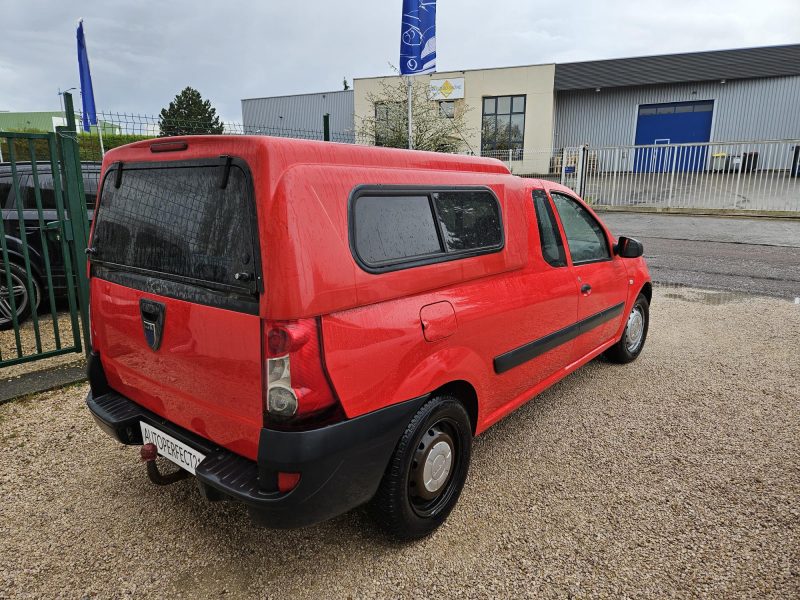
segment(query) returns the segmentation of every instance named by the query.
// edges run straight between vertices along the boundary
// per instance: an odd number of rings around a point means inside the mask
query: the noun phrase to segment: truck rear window
[[[92,243],[96,251],[93,260],[149,273],[171,276],[184,280],[246,288],[255,275],[255,256],[253,243],[254,209],[248,178],[241,168],[232,164],[224,187],[224,167],[217,163],[212,165],[179,166],[162,163],[132,166],[124,165],[117,189],[117,169],[110,170],[105,178]]]

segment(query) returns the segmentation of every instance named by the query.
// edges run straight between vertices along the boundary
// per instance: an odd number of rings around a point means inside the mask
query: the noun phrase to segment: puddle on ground
[[[756,298],[761,299],[769,298],[787,301],[796,305],[800,306],[800,297],[788,298],[783,298],[750,292],[698,288],[693,286],[674,283],[665,283],[653,282],[654,288],[667,298],[675,299],[710,305],[723,305],[733,302]]]

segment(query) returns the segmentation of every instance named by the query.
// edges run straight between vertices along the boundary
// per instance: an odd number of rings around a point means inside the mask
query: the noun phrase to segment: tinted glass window
[[[456,190],[425,193],[412,191],[407,195],[363,195],[355,198],[351,223],[354,247],[358,258],[369,267],[386,268],[407,263],[414,265],[417,261],[432,262],[454,259],[466,254],[473,255],[478,251],[492,251],[502,247],[502,225],[498,203],[491,192],[478,190]]]
[[[52,175],[49,173],[40,173],[38,175],[39,191],[43,210],[55,210],[56,208]],[[25,209],[29,209],[36,210],[37,208],[33,176],[28,176],[27,189],[22,193],[23,197],[23,205]]]
[[[370,265],[374,265],[438,253],[442,251],[432,213],[428,196],[362,196],[357,199],[355,210],[355,222],[356,246],[363,261]]]
[[[562,223],[573,262],[578,263],[609,259],[610,255],[606,238],[601,226],[589,212],[575,200],[565,195],[558,193],[551,193],[552,197]]]
[[[245,174],[240,168],[232,166],[226,189],[220,189],[222,166],[192,166],[159,168],[124,168],[120,188],[114,188],[116,170],[111,170],[104,181],[93,241],[98,260],[196,280],[247,288],[234,277],[237,272],[254,273],[254,256],[253,231],[254,211]]]
[[[7,208],[11,206],[11,187],[12,187],[10,179],[4,179],[0,181],[0,208]]]
[[[96,196],[99,185],[99,172],[95,171],[83,173],[83,183],[87,209],[94,209],[96,201]]]
[[[29,182],[29,176],[26,174],[18,174],[17,182],[20,193],[23,208],[27,207],[31,201],[30,198],[32,191],[31,185]],[[16,193],[11,176],[4,182],[8,185],[8,192],[7,199],[5,204],[8,209],[17,210]],[[0,189],[0,194],[3,193],[1,187]]]
[[[502,241],[502,232],[498,205],[492,193],[481,191],[457,191],[455,192],[440,192],[433,195],[442,229],[443,239],[448,251],[464,251],[499,246]]]
[[[537,221],[541,247],[543,256],[546,262],[555,267],[561,267],[566,266],[566,256],[560,232],[557,225],[551,206],[544,190],[533,190],[533,199]]]

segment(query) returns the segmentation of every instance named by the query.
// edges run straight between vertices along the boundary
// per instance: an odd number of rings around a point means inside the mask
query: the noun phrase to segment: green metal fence
[[[57,129],[56,133],[30,133],[0,132],[0,208],[4,228],[0,240],[0,367],[81,351],[89,348],[88,309],[88,282],[85,265],[85,253],[89,231],[89,222],[73,119],[66,127]],[[67,114],[73,113],[71,105]],[[65,97],[70,106],[71,98]]]

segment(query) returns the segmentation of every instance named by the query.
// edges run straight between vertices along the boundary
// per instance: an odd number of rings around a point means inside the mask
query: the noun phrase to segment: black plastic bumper
[[[207,458],[195,469],[200,492],[209,500],[231,499],[247,504],[252,519],[260,525],[276,528],[286,528],[306,526],[332,518],[366,502],[374,495],[396,444],[413,415],[428,397],[424,396],[316,430],[291,432],[261,429],[257,462],[242,457],[167,421],[116,392],[110,390],[95,397],[91,391],[87,397],[88,408],[101,428],[123,444],[142,445],[140,421],[146,422],[205,454]],[[277,472],[300,473],[301,477],[297,486],[288,493],[280,493],[275,486]]]

